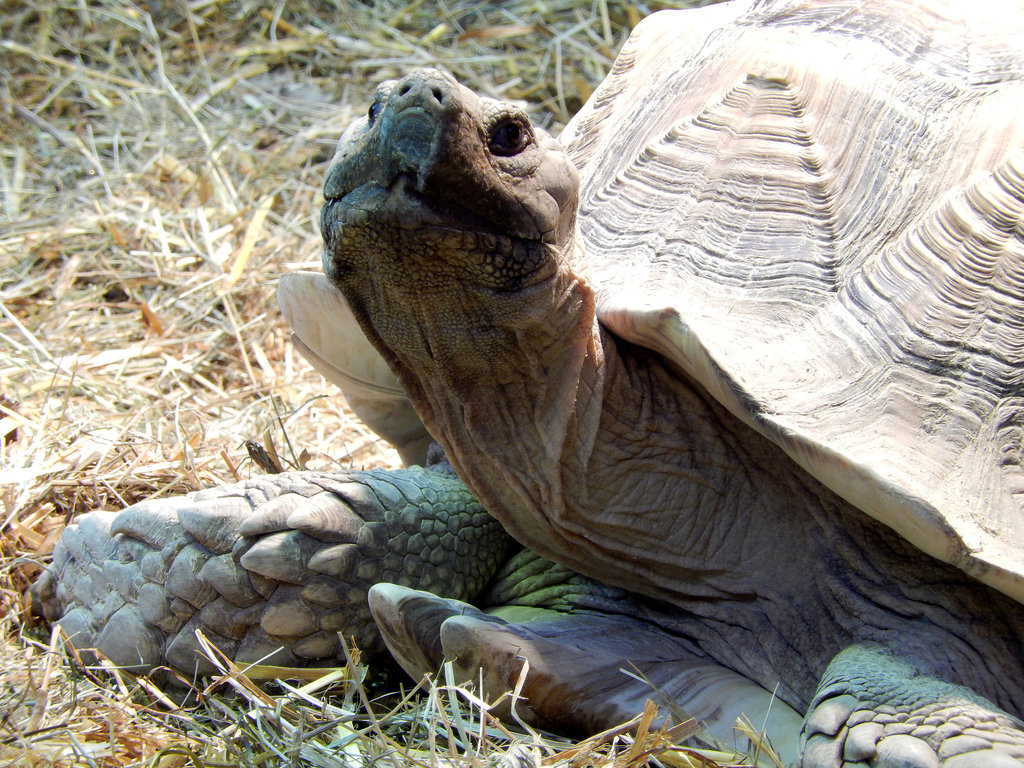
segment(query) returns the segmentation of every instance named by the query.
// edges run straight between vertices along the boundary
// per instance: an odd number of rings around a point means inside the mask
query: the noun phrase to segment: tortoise
[[[476,95],[439,70],[426,69],[380,85],[368,113],[345,131],[325,180],[323,275],[284,275],[278,295],[302,349],[413,467],[388,471],[283,474],[83,517],[66,530],[37,591],[50,617],[121,664],[204,670],[192,634],[200,626],[234,658],[322,663],[338,656],[338,633],[389,651],[416,677],[448,660],[494,693],[511,688],[528,662],[519,714],[535,723],[577,732],[597,729],[637,710],[646,698],[697,717],[726,740],[739,712],[761,724],[786,761],[804,766],[999,766],[1024,764],[1024,453],[1024,19],[964,2],[787,0],[657,13],[638,25],[602,84],[557,140],[532,123],[520,106]]]

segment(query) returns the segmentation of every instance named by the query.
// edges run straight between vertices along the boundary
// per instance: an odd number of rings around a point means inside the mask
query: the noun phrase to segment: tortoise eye
[[[520,120],[511,117],[501,121],[491,130],[488,145],[492,154],[500,156],[513,156],[523,151],[530,142],[530,132]]]
[[[369,107],[367,113],[367,117],[370,125],[372,126],[376,120],[377,116],[378,116],[382,106],[381,99],[377,98]]]

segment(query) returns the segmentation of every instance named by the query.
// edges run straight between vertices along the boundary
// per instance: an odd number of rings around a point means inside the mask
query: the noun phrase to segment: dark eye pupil
[[[518,122],[510,120],[499,125],[494,131],[491,138],[491,151],[500,155],[510,155],[515,154],[524,149],[527,142],[526,132]]]
[[[379,113],[381,105],[379,101],[376,101],[370,105],[367,113],[368,119],[371,124],[375,121]]]
[[[521,135],[521,130],[519,126],[513,123],[509,123],[502,127],[499,133],[499,142],[507,146],[514,146],[519,143]]]

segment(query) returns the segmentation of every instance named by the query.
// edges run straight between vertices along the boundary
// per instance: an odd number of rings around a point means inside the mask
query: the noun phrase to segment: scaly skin
[[[812,479],[771,442],[738,420],[691,380],[650,351],[625,342],[601,326],[583,244],[575,237],[576,173],[557,143],[533,127],[517,107],[479,98],[439,72],[424,70],[383,86],[368,117],[346,131],[326,183],[324,268],[468,488],[518,541],[561,564],[505,593],[513,605],[486,616],[448,592],[440,597],[383,583],[404,559],[362,513],[327,514],[314,502],[299,501],[282,516],[273,501],[234,531],[257,538],[240,558],[200,549],[193,519],[244,516],[249,502],[170,514],[155,528],[126,513],[115,550],[140,566],[120,564],[87,519],[67,540],[87,576],[60,580],[79,603],[63,622],[84,625],[82,606],[95,601],[107,626],[96,637],[126,660],[190,662],[191,646],[170,652],[134,616],[181,635],[182,614],[208,621],[245,658],[254,616],[288,640],[295,655],[329,654],[347,609],[365,629],[364,594],[390,649],[415,677],[451,656],[470,679],[477,664],[492,696],[516,684],[526,659],[529,720],[590,730],[636,708],[653,684],[668,702],[707,716],[721,736],[728,709],[764,714],[775,686],[782,703],[768,733],[803,768],[1024,765],[1024,607],[922,553]],[[417,531],[436,515],[433,477],[416,488],[402,546],[422,551]],[[321,538],[343,541],[325,554],[291,514],[308,505]],[[233,615],[219,602],[227,591],[249,605]],[[352,593],[320,577],[324,574],[357,581]],[[103,602],[96,563],[115,593]],[[296,597],[337,611],[325,619]],[[283,584],[271,595],[264,595],[267,576]],[[130,648],[116,645],[121,633],[140,640]],[[617,676],[634,662],[642,677]],[[154,540],[149,551],[126,534]],[[155,544],[167,538],[172,561]],[[443,566],[444,555],[420,557]],[[565,569],[603,580],[601,586]],[[447,584],[463,582],[442,569]]]
[[[439,440],[458,475],[513,536],[532,550],[582,573],[659,601],[645,616],[672,634],[695,639],[702,652],[770,689],[785,669],[779,695],[792,706],[807,707],[832,657],[848,646],[866,642],[911,661],[916,674],[903,682],[915,687],[930,676],[971,689],[1013,712],[1024,713],[1024,607],[916,550],[815,482],[773,444],[746,426],[654,354],[618,339],[600,327],[582,246],[573,236],[575,174],[559,147],[512,108],[481,99],[439,72],[423,71],[381,88],[373,118],[349,128],[328,175],[323,219],[325,272],[342,292],[368,338],[394,371],[429,431]],[[511,121],[517,125],[512,148],[501,128]],[[889,763],[914,754],[901,747]]]
[[[455,478],[444,472],[415,468],[390,472],[290,472],[172,498],[143,502],[121,511],[84,514],[65,530],[54,552],[53,564],[34,589],[47,617],[60,624],[79,648],[96,647],[117,664],[143,671],[165,664],[188,674],[214,669],[197,652],[196,629],[200,629],[222,650],[237,661],[296,665],[344,663],[339,637],[353,640],[369,653],[384,648],[366,603],[368,588],[382,580],[431,590],[460,599],[471,599],[484,588],[506,556],[511,541]]]

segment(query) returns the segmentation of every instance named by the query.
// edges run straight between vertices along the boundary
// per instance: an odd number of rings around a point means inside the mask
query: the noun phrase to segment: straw
[[[346,671],[298,672],[268,668],[239,669],[208,647],[224,673],[214,688],[191,688],[172,675],[138,678],[103,661],[88,665],[29,613],[27,592],[65,524],[79,514],[260,475],[247,449],[255,445],[280,466],[318,469],[394,466],[398,457],[347,410],[342,399],[293,350],[274,300],[275,279],[286,270],[319,267],[318,193],[337,138],[349,121],[368,107],[376,83],[418,66],[442,66],[482,93],[526,102],[539,123],[557,131],[599,83],[630,26],[656,6],[568,0],[500,3],[317,1],[301,4],[214,0],[138,5],[127,2],[42,2],[6,5],[0,16],[0,433],[0,635],[1,641],[0,765],[156,766],[406,764],[598,765],[683,764],[676,731],[656,727],[650,710],[631,726],[576,745],[506,728],[470,688],[430,682],[380,703],[368,693],[367,671],[354,653]],[[291,675],[315,685],[266,682]]]

